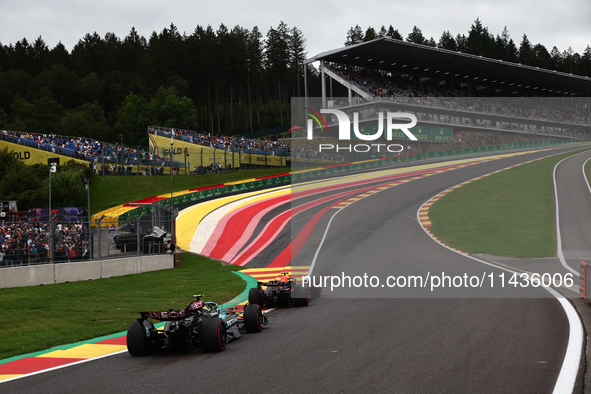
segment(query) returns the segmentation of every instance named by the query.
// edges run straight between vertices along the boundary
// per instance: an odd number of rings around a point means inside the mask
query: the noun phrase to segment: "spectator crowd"
[[[226,136],[196,133],[195,131],[189,130],[160,127],[148,127],[150,133],[172,138],[208,147],[233,152],[252,154],[278,156],[291,156],[291,145],[278,141],[276,138],[270,137],[258,140],[245,138],[242,136]]]
[[[15,223],[7,223],[0,225],[0,267],[16,267],[49,263],[51,259],[51,241],[49,223],[45,222],[19,222]],[[53,259],[54,263],[62,263],[90,259],[90,253],[87,226],[79,222],[71,222],[67,223],[58,223],[54,225],[53,242],[55,246]]]
[[[532,100],[535,96],[523,97],[509,86],[503,89],[492,90],[481,86],[477,83],[458,82],[450,78],[442,79],[418,78],[405,74],[395,76],[389,73],[378,70],[356,69],[347,68],[338,64],[331,64],[326,66],[331,70],[377,99],[397,99],[401,102],[410,102],[425,106],[444,108],[474,112],[513,116],[523,118],[549,120],[575,124],[589,124],[591,119],[587,116],[559,99],[551,98]],[[511,97],[516,99],[509,102],[504,100]]]
[[[114,175],[131,175],[133,166],[137,165],[148,166],[145,175],[157,175],[162,173],[162,168],[170,165],[170,158],[153,154],[147,150],[103,142],[81,137],[68,137],[49,134],[39,134],[1,130],[0,139],[89,162],[97,173],[97,167],[101,167],[101,172]],[[291,156],[291,146],[271,137],[258,140],[235,136],[226,136],[197,133],[189,130],[155,127],[149,127],[148,132],[175,139],[228,152],[276,156]],[[175,165],[182,165],[175,160]]]

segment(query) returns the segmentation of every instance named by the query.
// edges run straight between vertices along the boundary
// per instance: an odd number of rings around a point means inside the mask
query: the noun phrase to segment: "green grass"
[[[543,159],[494,174],[463,186],[447,194],[430,208],[429,216],[433,226],[430,231],[447,245],[469,253],[485,253],[500,256],[524,258],[551,257],[556,255],[555,218],[552,171],[556,163],[575,152]]]
[[[127,330],[129,324],[139,317],[139,311],[182,309],[190,302],[192,294],[204,294],[204,300],[221,303],[229,301],[244,290],[246,284],[238,275],[231,273],[242,268],[235,266],[226,266],[201,256],[185,253],[178,256],[181,261],[178,268],[100,280],[8,289],[0,289],[0,303],[3,315],[0,336],[0,359],[47,349],[59,345],[76,342]]]
[[[95,175],[92,182],[90,191],[91,209],[91,214],[95,214],[104,210],[129,202],[171,192],[171,180],[170,175],[166,176],[107,176]],[[282,168],[260,169],[244,169],[226,174],[204,175],[180,175],[174,176],[173,185],[175,192],[241,180],[290,172],[290,168]]]

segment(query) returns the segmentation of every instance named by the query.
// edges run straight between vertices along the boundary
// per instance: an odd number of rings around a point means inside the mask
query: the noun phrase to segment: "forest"
[[[147,145],[147,126],[152,125],[190,129],[205,133],[232,135],[288,124],[291,109],[289,103],[290,97],[303,94],[303,61],[306,57],[303,32],[282,22],[275,28],[270,28],[264,37],[256,26],[250,30],[237,26],[231,29],[223,25],[217,28],[197,26],[190,36],[180,34],[173,24],[147,38],[138,35],[134,27],[123,40],[109,32],[103,38],[96,33],[84,35],[70,52],[60,43],[50,50],[41,36],[31,42],[24,38],[14,44],[0,45],[0,129],[25,132],[87,137],[109,142],[122,142],[126,145]],[[314,70],[310,69],[309,77],[314,78]]]

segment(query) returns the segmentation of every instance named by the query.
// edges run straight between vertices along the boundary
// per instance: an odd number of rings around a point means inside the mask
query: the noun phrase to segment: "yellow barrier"
[[[3,150],[6,148],[10,151],[14,152],[15,157],[22,161],[27,165],[42,164],[48,165],[47,158],[59,158],[60,164],[64,164],[71,160],[88,166],[90,162],[77,159],[56,153],[45,151],[28,146],[25,146],[2,140],[0,140],[0,149]]]
[[[282,156],[265,155],[244,153],[235,153],[178,140],[174,140],[174,161],[183,165],[187,162],[187,167],[191,172],[197,167],[207,167],[214,163],[219,163],[223,167],[229,166],[235,168],[240,167],[241,164],[268,166],[288,166],[288,157]],[[170,157],[170,138],[156,135],[150,134],[150,152],[161,157]]]
[[[218,163],[224,168],[228,165],[233,168],[240,167],[240,154],[229,152],[219,149],[215,149],[178,140],[174,140],[174,161],[182,167],[186,163],[188,169],[192,171],[197,167],[207,167],[212,165],[212,163]],[[170,157],[170,138],[149,134],[150,146],[150,152],[157,156],[166,157]]]

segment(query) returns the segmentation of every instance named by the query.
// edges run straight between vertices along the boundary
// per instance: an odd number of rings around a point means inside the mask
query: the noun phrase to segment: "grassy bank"
[[[485,253],[501,256],[525,258],[544,257],[551,257],[556,254],[555,223],[552,173],[555,165],[562,159],[576,153],[569,153],[543,159],[494,174],[461,187],[447,194],[430,208],[429,216],[433,226],[430,231],[447,245],[469,253]]]
[[[109,208],[133,201],[166,193],[171,193],[171,176],[104,176],[96,175],[93,179],[90,192],[91,208],[91,213],[95,214]],[[290,172],[290,168],[273,168],[269,169],[244,169],[226,174],[206,175],[174,175],[173,184],[174,191],[181,191],[223,183]]]
[[[0,289],[0,302],[3,314],[2,330],[0,330],[0,359],[46,349],[59,345],[76,342],[127,330],[129,324],[139,317],[139,311],[182,309],[190,302],[192,294],[204,294],[204,300],[222,303],[229,301],[244,290],[246,284],[238,275],[231,273],[241,268],[236,266],[227,266],[200,256],[185,253],[179,256],[179,268],[91,281],[9,289]]]

